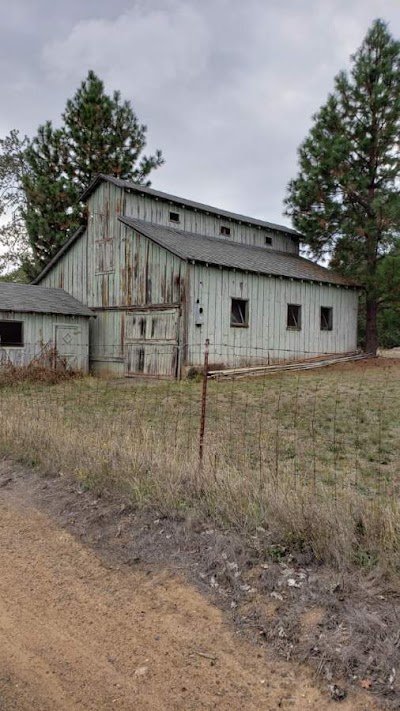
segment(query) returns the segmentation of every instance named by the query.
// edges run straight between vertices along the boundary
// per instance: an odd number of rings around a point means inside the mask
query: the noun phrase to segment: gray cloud
[[[31,134],[40,122],[50,117],[57,122],[62,108],[90,67],[104,79],[108,90],[120,89],[124,97],[130,99],[139,117],[149,128],[149,150],[162,147],[167,164],[153,176],[154,187],[275,221],[282,221],[282,205],[286,184],[296,169],[296,148],[307,132],[313,115],[331,90],[334,75],[348,64],[349,55],[356,49],[374,18],[383,15],[394,34],[400,35],[400,15],[397,0],[258,0],[153,0],[121,1],[89,0],[56,5],[48,0],[36,3],[17,1],[0,32],[2,55],[0,61],[3,107],[0,119],[0,132],[16,126]]]

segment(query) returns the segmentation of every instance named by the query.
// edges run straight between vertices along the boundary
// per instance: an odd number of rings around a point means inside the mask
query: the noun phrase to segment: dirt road
[[[83,545],[46,514],[37,510],[29,498],[29,485],[27,481],[24,497],[7,485],[0,489],[0,710],[5,711],[126,711],[185,711],[205,709],[263,711],[285,709],[328,711],[338,706],[305,669],[280,661],[242,639],[224,620],[223,614],[192,588],[170,573],[151,568],[134,570],[107,564],[90,548]],[[363,711],[379,708],[361,695],[344,700],[339,706],[344,711]]]

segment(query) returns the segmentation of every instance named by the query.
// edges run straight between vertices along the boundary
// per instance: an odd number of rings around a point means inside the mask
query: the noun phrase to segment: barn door
[[[178,369],[179,333],[179,308],[143,310],[126,313],[125,320],[125,346],[126,350],[125,363],[125,375],[130,376],[140,375],[153,376],[176,377]]]
[[[80,355],[82,347],[81,340],[82,335],[81,328],[77,325],[63,325],[55,325],[55,346],[57,353],[61,358],[65,359],[69,368],[74,369],[79,369],[80,361]]]

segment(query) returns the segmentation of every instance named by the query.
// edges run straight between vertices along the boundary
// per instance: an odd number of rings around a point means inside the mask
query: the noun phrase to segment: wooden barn
[[[82,197],[87,202],[87,224],[74,234],[35,281],[42,286],[63,289],[90,308],[98,317],[91,323],[90,360],[94,372],[118,376],[153,375],[178,377],[190,366],[202,366],[205,339],[210,340],[210,363],[231,366],[354,351],[356,347],[358,296],[357,287],[345,278],[298,255],[300,234],[289,228],[191,201],[104,175],[98,175]]]
[[[46,348],[55,349],[60,357],[65,360],[71,368],[87,373],[89,369],[89,321],[94,315],[87,306],[80,303],[72,296],[61,289],[47,289],[37,286],[0,282],[0,364],[9,362],[17,366],[27,365],[42,354]]]

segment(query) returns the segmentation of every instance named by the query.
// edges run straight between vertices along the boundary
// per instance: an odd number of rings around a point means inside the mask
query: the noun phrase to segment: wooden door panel
[[[142,375],[168,377],[176,377],[178,364],[179,342],[179,308],[171,309],[152,309],[129,312],[125,318],[125,349],[126,353],[125,372],[127,376]]]

